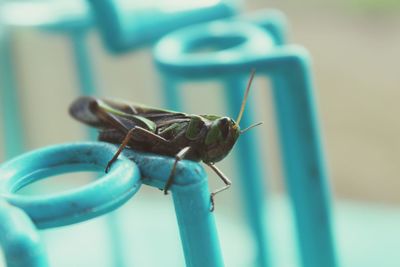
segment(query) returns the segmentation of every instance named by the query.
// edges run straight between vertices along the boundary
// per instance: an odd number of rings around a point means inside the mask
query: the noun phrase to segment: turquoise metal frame
[[[94,24],[90,11],[82,1],[30,1],[16,2],[2,1],[0,17],[4,27],[29,27],[59,34],[65,34],[70,38],[72,45],[76,66],[81,94],[95,94],[96,92],[90,61],[90,57],[86,45],[86,40],[87,34]],[[26,13],[37,14],[31,20]],[[11,63],[8,68],[12,70]]]
[[[299,245],[303,266],[337,266],[331,227],[329,193],[313,98],[313,90],[308,54],[299,46],[283,46],[285,39],[285,19],[279,12],[266,14],[262,11],[258,15],[243,16],[237,19],[219,23],[217,36],[210,26],[215,24],[204,24],[175,33],[164,38],[155,50],[156,61],[164,76],[167,100],[171,108],[182,109],[177,87],[180,83],[190,80],[218,78],[223,81],[231,113],[235,115],[250,69],[257,68],[257,74],[270,77],[272,81],[285,166],[286,180],[296,215]],[[173,187],[173,194],[187,266],[223,266],[212,215],[205,212],[208,207],[208,191],[203,175],[196,181],[187,178],[195,176],[188,175]],[[188,24],[186,19],[193,23],[225,16],[231,16],[236,10],[223,2],[215,14],[206,8],[195,14],[210,15],[205,19],[190,12],[177,16],[177,21],[172,21],[161,12],[157,22],[164,26],[141,39],[135,38],[154,26],[144,24],[137,28],[137,18],[129,15],[112,0],[90,1],[107,46],[112,52],[124,52],[147,43],[174,29]],[[255,133],[249,132],[238,144],[242,164],[251,168],[239,168],[245,200],[246,211],[258,246],[258,265],[267,267],[270,261],[267,246],[264,198],[265,194],[260,165],[258,161]],[[58,32],[68,31],[72,38],[82,93],[92,95],[94,88],[90,65],[85,43],[86,34],[92,22],[89,14],[82,24],[54,24],[44,28]],[[144,179],[145,183],[162,188],[167,167],[172,163],[161,156],[157,166],[157,157],[152,159],[152,166],[140,160],[148,156],[132,152],[130,157],[139,163],[140,170],[148,171],[150,179]],[[12,67],[9,51],[9,39],[0,37],[0,51],[6,55],[0,64],[7,74],[4,84],[8,89],[2,99],[9,104],[16,101],[16,91],[12,79]],[[5,190],[8,201],[23,208],[39,227],[59,226],[63,223],[38,219],[34,208],[30,209],[28,205],[32,199],[24,200]],[[25,222],[24,235],[31,236],[36,232],[25,215],[4,203],[0,213]],[[205,56],[197,57],[192,53],[205,40],[225,50]],[[13,146],[7,155],[15,155],[22,150],[21,136],[17,140],[7,142]],[[248,108],[242,122],[246,125],[253,121],[254,111]],[[22,132],[17,124],[13,126],[4,127],[15,137]],[[194,214],[188,200],[193,198],[198,205],[198,212]],[[3,114],[18,115],[18,111],[8,108]],[[65,225],[74,221],[69,214],[63,219]],[[48,203],[50,199],[32,203],[35,207]],[[203,254],[205,246],[209,246],[207,257]],[[198,222],[208,226],[198,230]],[[69,151],[68,145],[59,151]],[[0,227],[8,229],[5,221]],[[69,167],[58,171],[73,170]],[[43,158],[36,162],[42,165]],[[186,180],[194,182],[188,186]],[[3,244],[8,242],[0,240]]]
[[[36,228],[30,218],[20,209],[7,203],[6,201],[2,200],[0,202],[0,245],[2,249],[7,267],[47,267],[48,265],[47,256]]]
[[[238,6],[234,5],[235,1],[226,1],[222,0],[210,1],[202,1],[192,0],[180,1],[178,0],[165,2],[159,1],[138,3],[134,1],[130,3],[125,0],[125,6],[122,1],[114,0],[87,0],[91,6],[105,44],[110,52],[121,53],[127,52],[139,47],[153,43],[164,35],[174,30],[194,24],[213,20],[231,16],[237,13]]]
[[[174,182],[171,188],[179,230],[185,258],[186,266],[195,267],[219,267],[224,266],[214,219],[214,215],[210,210],[211,206],[210,199],[210,193],[208,187],[207,175],[202,167],[199,163],[184,160],[179,162],[175,173]],[[143,183],[158,188],[164,188],[170,171],[175,160],[175,158],[165,157],[157,155],[138,153],[131,150],[125,150],[124,155],[138,164],[143,178]]]
[[[10,158],[23,152],[25,146],[24,141],[25,140],[21,117],[20,106],[18,100],[18,91],[16,90],[17,86],[14,71],[13,73],[12,51],[10,43],[10,34],[2,25],[0,20],[0,104],[0,111],[3,116],[4,141],[4,153],[5,158]]]
[[[11,27],[32,27],[59,34],[65,34],[71,41],[79,85],[80,94],[87,95],[99,95],[100,91],[94,80],[90,56],[87,46],[87,38],[89,30],[93,28],[95,16],[102,35],[108,48],[116,53],[134,49],[154,42],[163,35],[175,29],[192,24],[230,16],[236,13],[238,8],[229,1],[213,1],[209,2],[187,1],[180,3],[179,8],[172,10],[167,6],[161,7],[156,5],[138,6],[133,4],[129,6],[123,5],[123,1],[107,0],[86,1],[90,4],[90,9],[84,1],[37,1],[11,2],[2,0],[0,8],[0,60],[0,89],[2,104],[2,111],[5,115],[4,124],[6,145],[5,158],[10,158],[23,152],[25,148],[18,100],[14,66],[12,59],[12,49],[10,45],[10,39],[6,30]],[[31,19],[27,18],[26,13],[39,14]],[[93,131],[89,131],[89,136],[94,140],[96,135]]]
[[[231,74],[222,67],[218,72],[209,72],[205,64],[211,61],[219,62],[223,65],[229,65],[232,57],[239,60],[257,52],[273,45],[273,39],[262,30],[250,24],[238,22],[234,19],[226,22],[222,21],[194,26],[171,34],[162,39],[154,51],[154,57],[163,77],[164,97],[167,101],[167,107],[178,111],[183,109],[183,102],[178,88],[181,83],[192,80],[187,74],[192,67],[201,66],[195,72],[202,79],[209,79],[218,78],[224,83],[225,93],[230,114],[237,114],[242,100],[242,94],[245,89],[251,66],[241,73],[233,72]],[[257,262],[259,266],[270,266],[270,256],[268,250],[268,245],[265,197],[265,185],[263,177],[262,163],[259,159],[260,153],[256,140],[260,140],[254,131],[241,136],[237,145],[239,152],[237,160],[238,171],[242,190],[243,188],[245,214],[257,248]],[[190,51],[203,44],[214,45],[219,48],[229,47],[225,52],[193,55],[196,59],[191,58]],[[241,125],[249,125],[255,121],[253,108],[250,103],[246,108]],[[177,70],[177,64],[184,62],[188,58],[187,65]]]
[[[276,45],[282,45],[286,43],[287,36],[287,32],[288,24],[286,16],[280,11],[275,9],[262,9],[248,13],[247,13],[236,18],[236,20],[239,20],[243,22],[247,22],[258,26],[262,28],[267,32],[268,32],[273,39]]]
[[[62,226],[83,221],[108,212],[121,205],[137,192],[141,184],[139,171],[131,161],[125,160],[118,161],[113,167],[113,171],[94,181],[87,186],[63,193],[46,196],[27,196],[15,194],[19,189],[38,180],[65,172],[92,171],[102,172],[115,151],[114,147],[110,145],[98,145],[94,143],[78,143],[50,147],[24,154],[1,165],[0,176],[0,191],[2,196],[7,202],[24,210],[38,228],[46,228]]]
[[[175,159],[149,154],[136,152],[132,150],[125,150],[112,167],[110,172],[89,184],[79,188],[46,196],[21,196],[16,192],[23,187],[38,180],[62,173],[76,171],[103,171],[109,160],[115,152],[117,147],[108,143],[94,142],[64,144],[44,148],[24,154],[0,165],[0,196],[2,200],[0,207],[0,244],[5,252],[8,266],[17,267],[25,267],[29,266],[42,267],[47,266],[46,254],[37,235],[37,229],[62,226],[84,221],[106,213],[117,208],[130,199],[139,189],[142,183],[161,189],[165,184],[173,164]],[[216,267],[224,266],[221,254],[213,215],[210,211],[210,193],[208,189],[207,177],[202,167],[197,163],[190,161],[181,161],[177,166],[174,184],[171,188],[186,262],[186,266],[201,267],[205,266]],[[16,253],[20,253],[20,259],[15,259]]]
[[[11,42],[11,27],[31,27],[60,34],[66,34],[71,41],[74,58],[75,60],[80,93],[86,95],[94,95],[98,91],[94,82],[90,58],[86,45],[86,40],[88,32],[94,23],[88,9],[77,1],[66,2],[36,1],[13,2],[5,1],[0,1],[0,31],[5,32],[0,37],[0,99],[4,105],[1,106],[4,116],[5,142],[5,158],[7,159],[20,154],[26,149],[24,134],[19,105],[17,77],[13,60],[13,52]],[[26,13],[37,14],[33,19],[29,19]],[[94,133],[92,130],[89,135],[94,138]]]
[[[93,1],[92,6],[96,17],[100,18],[101,30],[107,37],[107,29],[111,29],[112,41],[124,41],[113,43],[110,47],[117,46],[131,49],[147,43],[176,28],[193,23],[224,17],[233,14],[235,10],[231,4],[223,2],[212,3],[208,6],[191,3],[191,8],[186,7],[178,12],[165,12],[157,7],[151,7],[145,12],[139,9],[132,13],[131,10],[121,8],[117,1]],[[86,43],[87,34],[93,24],[92,15],[86,7],[77,2],[26,2],[21,3],[7,3],[8,12],[16,14],[21,7],[26,13],[28,8],[33,13],[44,12],[38,21],[27,21],[25,16],[18,20],[18,16],[3,20],[9,26],[26,26],[38,28],[58,34],[66,34],[71,39],[81,94],[88,95],[94,95],[98,90],[95,86],[90,62],[90,58]],[[22,136],[23,131],[18,105],[17,90],[14,67],[11,58],[10,38],[1,38],[1,52],[4,56],[1,63],[2,74],[7,74],[1,87],[4,93],[1,97],[4,103],[3,108],[3,114],[5,114],[4,129],[6,129],[5,141],[6,147],[6,158],[10,158],[23,152],[25,148]],[[115,220],[109,220],[111,234],[114,239],[114,263],[120,266],[124,265],[119,261],[118,237]],[[154,13],[157,13],[157,18],[162,19],[153,24],[143,24],[143,15],[140,20],[136,20],[138,14],[143,13],[148,16],[149,12],[153,14],[150,18],[154,19]],[[115,20],[103,20],[111,11],[118,21],[119,30],[114,32]],[[119,29],[123,29],[124,39],[114,39],[116,33],[121,33]],[[88,133],[93,139],[95,135],[94,130]],[[152,32],[152,36],[146,35],[142,35],[147,32]],[[154,28],[159,29],[154,32]],[[59,9],[63,12],[58,13]]]
[[[303,267],[332,267],[337,266],[335,249],[333,237],[329,189],[316,114],[310,63],[308,54],[302,47],[291,45],[278,45],[267,31],[253,24],[232,20],[226,20],[189,27],[173,33],[160,40],[154,51],[156,63],[164,78],[165,94],[171,107],[181,107],[182,102],[177,87],[184,82],[195,80],[214,79],[219,78],[225,85],[226,97],[229,101],[232,114],[236,114],[250,69],[256,69],[259,76],[265,76],[271,79],[281,144],[283,152],[283,159],[287,186],[295,213],[298,242]],[[239,139],[240,173],[246,210],[253,235],[257,243],[258,253],[258,266],[268,266],[269,260],[266,248],[264,213],[264,199],[265,193],[258,154],[254,136],[249,133]],[[204,43],[217,47],[217,51],[206,53],[194,53]],[[245,125],[250,125],[251,111],[247,110],[247,114],[241,122]]]

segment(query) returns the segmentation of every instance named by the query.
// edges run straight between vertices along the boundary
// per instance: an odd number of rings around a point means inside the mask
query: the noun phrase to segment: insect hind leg
[[[171,186],[173,182],[177,164],[180,160],[184,159],[185,155],[189,152],[191,147],[190,146],[186,147],[185,147],[176,154],[174,163],[172,168],[170,174],[163,191],[166,196],[168,193],[168,191]]]

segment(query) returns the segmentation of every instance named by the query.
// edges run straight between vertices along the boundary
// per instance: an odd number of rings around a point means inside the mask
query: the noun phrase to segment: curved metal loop
[[[243,22],[232,20],[223,20],[214,22],[202,24],[183,29],[175,32],[163,38],[155,47],[154,51],[155,59],[160,67],[171,68],[184,72],[186,68],[194,67],[198,69],[203,67],[206,72],[208,67],[217,65],[222,66],[237,64],[243,64],[250,59],[258,58],[269,53],[275,45],[273,37],[260,27],[247,22]]]
[[[124,203],[137,192],[141,185],[140,174],[139,170],[135,163],[121,155],[113,165],[110,172],[85,186],[60,193],[42,196],[25,196],[15,193],[21,188],[40,179],[63,173],[77,171],[98,171],[103,172],[107,163],[114,153],[116,148],[111,144],[96,142],[84,142],[58,145],[52,146],[29,152],[0,165],[0,196],[11,204],[24,210],[34,222],[38,228],[47,228],[66,225],[87,220],[105,213],[118,207]]]

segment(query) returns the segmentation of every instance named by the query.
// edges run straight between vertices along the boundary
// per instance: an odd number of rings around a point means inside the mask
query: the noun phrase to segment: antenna
[[[244,129],[240,131],[240,134],[242,134],[247,131],[253,128],[262,124],[264,123],[262,122],[257,122],[259,123],[255,123]]]
[[[250,88],[255,74],[255,69],[252,69],[251,72],[250,78],[248,82],[244,97],[242,101],[241,107],[237,118],[236,121],[236,123],[238,126],[243,115],[244,110],[247,100]]]

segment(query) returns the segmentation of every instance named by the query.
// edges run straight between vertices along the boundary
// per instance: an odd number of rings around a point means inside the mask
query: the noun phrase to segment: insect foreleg
[[[128,132],[123,141],[116,152],[113,156],[111,160],[108,163],[106,167],[105,172],[107,173],[110,168],[112,164],[113,163],[115,162],[119,155],[127,145],[129,141],[135,130],[137,130],[137,128],[135,127],[128,131]]]
[[[114,163],[120,154],[123,150],[128,144],[134,133],[139,134],[143,136],[147,136],[156,140],[160,142],[167,143],[168,143],[168,141],[160,136],[157,135],[150,131],[138,126],[134,127],[128,131],[126,135],[118,149],[112,158],[108,163],[106,167],[105,172],[107,173],[112,164],[113,163]]]
[[[172,184],[173,183],[174,175],[178,161],[182,160],[187,153],[189,152],[191,147],[189,146],[187,147],[185,147],[177,153],[175,157],[175,161],[172,168],[168,179],[164,188],[164,194],[168,194],[168,190]]]
[[[210,198],[211,206],[210,210],[213,211],[214,211],[214,197],[216,194],[229,188],[231,185],[232,184],[230,180],[212,163],[206,163],[220,178],[224,183],[226,185],[223,187],[218,189],[210,194]]]

